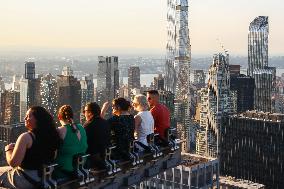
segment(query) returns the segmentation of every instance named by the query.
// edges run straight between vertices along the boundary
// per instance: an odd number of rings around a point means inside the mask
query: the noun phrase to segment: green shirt
[[[76,132],[73,132],[70,124],[68,124],[63,127],[66,127],[66,134],[62,144],[59,149],[57,155],[56,162],[58,165],[58,169],[55,173],[56,177],[63,177],[67,175],[63,173],[68,173],[68,172],[72,173],[74,170],[73,163],[73,159],[76,154],[85,154],[87,149],[87,140],[86,133],[84,129],[81,124],[76,124],[77,128],[81,135],[80,141],[78,138]]]

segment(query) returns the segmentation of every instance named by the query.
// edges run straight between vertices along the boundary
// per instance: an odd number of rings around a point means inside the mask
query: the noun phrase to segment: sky
[[[19,50],[32,49],[70,49],[87,49],[91,48],[104,49],[116,49],[122,51],[132,51],[138,53],[144,51],[165,54],[165,50],[167,34],[166,27],[167,0],[49,0],[0,0],[0,48],[5,50],[15,49]],[[211,54],[221,51],[220,42],[228,50],[230,54],[241,55],[247,55],[247,38],[249,23],[256,17],[261,15],[269,17],[270,36],[269,41],[269,55],[284,55],[284,0],[191,0],[189,3],[189,26],[192,54]]]

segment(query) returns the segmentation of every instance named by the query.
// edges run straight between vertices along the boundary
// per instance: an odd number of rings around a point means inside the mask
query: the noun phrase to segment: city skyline
[[[63,0],[59,2],[53,0],[44,2],[32,0],[23,2],[15,0],[7,2],[5,1],[1,3],[0,12],[0,20],[2,24],[2,29],[0,33],[0,50],[5,50],[52,49],[81,49],[90,50],[99,48],[102,49],[111,49],[114,51],[123,49],[126,52],[141,53],[150,52],[160,54],[165,54],[166,40],[166,20],[167,2],[163,0],[155,1],[146,0],[142,1],[129,1],[131,0],[117,1],[111,0],[107,2],[99,1],[69,1]],[[224,0],[215,0],[214,2],[207,0],[191,0],[189,8],[189,35],[191,39],[192,49],[192,54],[213,54],[221,50],[220,45],[220,41],[231,54],[247,55],[247,37],[248,31],[247,26],[254,17],[259,16],[269,16],[270,23],[269,50],[269,55],[281,55],[283,51],[282,43],[284,42],[282,35],[284,28],[281,24],[283,21],[283,14],[281,11],[284,7],[284,3],[279,0],[268,1],[262,0],[252,0],[248,2],[244,0],[228,2]]]

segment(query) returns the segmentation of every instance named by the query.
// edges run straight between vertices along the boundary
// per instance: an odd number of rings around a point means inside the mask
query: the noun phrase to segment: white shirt
[[[135,116],[140,116],[141,120],[141,124],[136,128],[136,130],[138,137],[138,141],[148,146],[147,137],[148,134],[154,133],[154,120],[152,115],[150,111],[141,111]]]

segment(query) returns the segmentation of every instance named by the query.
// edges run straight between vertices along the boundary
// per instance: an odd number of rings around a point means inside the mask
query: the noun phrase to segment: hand
[[[15,143],[11,143],[5,146],[5,151],[9,151],[12,150],[12,152],[15,146]]]
[[[108,101],[104,103],[102,107],[102,109],[108,109],[108,108],[110,104]]]
[[[104,118],[105,116],[105,114],[107,110],[109,107],[110,103],[108,101],[104,103],[101,109],[101,117]]]

